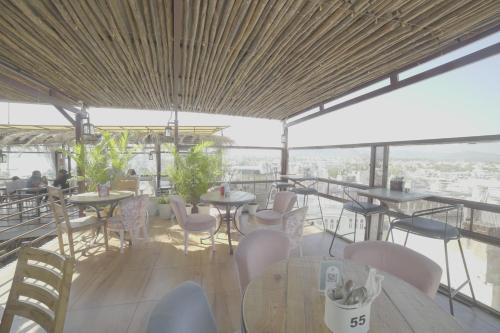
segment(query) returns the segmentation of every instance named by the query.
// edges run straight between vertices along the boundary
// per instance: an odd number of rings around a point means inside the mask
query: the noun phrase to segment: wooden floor
[[[188,256],[183,255],[183,234],[179,226],[165,220],[155,219],[150,226],[150,240],[126,249],[124,254],[119,253],[117,239],[112,239],[110,250],[106,252],[103,247],[98,247],[79,254],[71,291],[70,303],[66,321],[65,332],[144,332],[146,327],[149,314],[160,298],[182,281],[193,280],[202,285],[206,293],[215,316],[218,328],[221,333],[238,331],[240,327],[240,294],[234,258],[229,253],[227,242],[224,234],[219,234],[216,244],[216,253],[212,254],[208,245],[201,245],[198,237],[192,235]],[[468,332],[500,332],[500,321],[480,311],[463,306],[457,306],[457,319]],[[304,244],[304,255],[327,255],[332,235],[322,232],[314,226],[308,226],[305,231]],[[8,293],[14,265],[10,265],[0,271],[0,300],[3,309]],[[15,323],[18,332],[42,332],[34,324],[17,319]],[[335,252],[341,254],[345,243],[336,241]],[[447,306],[446,298],[439,294],[437,300],[445,309]],[[56,250],[56,242],[52,241],[44,246]],[[234,237],[238,239],[238,234],[234,232]]]

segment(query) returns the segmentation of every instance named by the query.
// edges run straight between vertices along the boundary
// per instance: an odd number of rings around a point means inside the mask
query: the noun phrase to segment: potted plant
[[[170,198],[166,196],[162,196],[158,198],[157,199],[157,200],[159,216],[164,219],[168,219],[170,218],[172,213],[170,203]]]
[[[167,172],[174,186],[176,192],[186,200],[186,202],[192,204],[195,211],[201,195],[207,192],[214,182],[218,180],[222,174],[222,156],[220,150],[212,151],[208,151],[212,144],[211,142],[203,142],[193,147],[185,153],[179,153],[173,148],[171,149],[174,157],[174,165],[169,168]]]
[[[101,140],[92,146],[80,143],[73,146],[73,151],[65,152],[69,155],[76,161],[78,168],[84,171],[84,177],[79,177],[77,181],[84,181],[87,191],[97,191],[100,193],[109,193],[109,184],[116,178],[124,175],[127,169],[128,163],[132,156],[132,152],[128,148],[128,133],[124,132],[119,135],[114,136],[107,132],[103,132]]]
[[[189,216],[192,213],[193,209],[193,204],[190,203],[186,203],[186,212]]]
[[[210,204],[204,203],[198,203],[197,205],[198,209],[198,213],[208,215],[210,214],[211,207]]]
[[[252,203],[248,203],[247,206],[248,214],[251,215],[255,215],[257,211],[259,204],[255,202],[250,202]]]

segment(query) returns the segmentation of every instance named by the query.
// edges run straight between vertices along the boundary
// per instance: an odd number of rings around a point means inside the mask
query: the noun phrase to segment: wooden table
[[[81,207],[91,207],[95,209],[98,217],[101,218],[99,208],[105,206],[110,205],[109,216],[112,216],[114,210],[120,200],[134,196],[134,192],[130,191],[111,191],[109,196],[99,196],[97,192],[88,192],[75,195],[71,196],[68,200],[72,203]]]
[[[242,307],[243,323],[247,333],[279,333],[283,332],[292,333],[331,333],[324,323],[324,298],[319,291],[319,273],[321,260],[330,260],[332,258],[310,257],[292,258],[274,265],[260,277],[251,281],[247,288],[243,297]],[[420,332],[459,333],[464,331],[451,315],[440,308],[433,300],[411,285],[387,273],[380,272],[384,275],[383,291],[375,300],[371,307],[370,333],[391,333]],[[346,277],[352,279],[356,285],[364,285],[367,275],[367,267],[356,264],[350,261],[344,261],[344,269]]]
[[[240,191],[231,191],[222,196],[218,191],[204,193],[200,198],[200,202],[208,203],[217,206],[223,206],[225,209],[225,218],[227,225],[227,234],[230,254],[233,254],[233,250],[231,240],[231,208],[234,207],[237,209],[244,204],[252,202],[256,200],[256,196],[251,193]],[[236,228],[236,222],[234,217],[233,222]]]

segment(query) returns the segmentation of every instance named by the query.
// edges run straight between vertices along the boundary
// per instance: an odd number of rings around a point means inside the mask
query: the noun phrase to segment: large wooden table
[[[311,257],[291,258],[276,264],[260,277],[251,281],[247,288],[243,298],[242,310],[243,314],[243,324],[247,333],[279,333],[283,332],[292,333],[331,333],[324,323],[324,298],[319,291],[319,272],[321,260],[328,260],[332,258]],[[440,308],[434,301],[411,285],[387,273],[382,273],[385,277],[383,283],[383,290],[373,303],[371,310],[370,333],[391,333],[420,332],[457,333],[464,332],[462,328],[451,315]],[[349,261],[344,261],[344,269],[348,278],[353,279],[356,285],[364,285],[367,275],[367,267],[359,265]]]

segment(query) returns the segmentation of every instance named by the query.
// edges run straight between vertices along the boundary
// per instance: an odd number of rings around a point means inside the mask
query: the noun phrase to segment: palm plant
[[[73,150],[66,153],[72,157],[77,164],[78,168],[84,171],[84,179],[78,179],[86,182],[87,190],[91,191],[95,191],[98,184],[104,184],[108,182],[112,182],[115,178],[122,176],[126,173],[128,163],[132,156],[132,151],[128,149],[128,133],[125,132],[117,136],[114,136],[107,132],[103,132],[101,140],[96,144],[92,146],[87,146],[81,143],[73,145]]]
[[[181,154],[173,148],[171,150],[174,157],[174,165],[168,168],[167,172],[174,185],[176,192],[182,196],[187,201],[194,205],[199,202],[199,199],[202,194],[206,193],[215,181],[219,180],[223,173],[222,168],[222,154],[220,150],[209,153],[209,148],[214,144],[211,142],[204,142],[192,147],[186,154]]]

